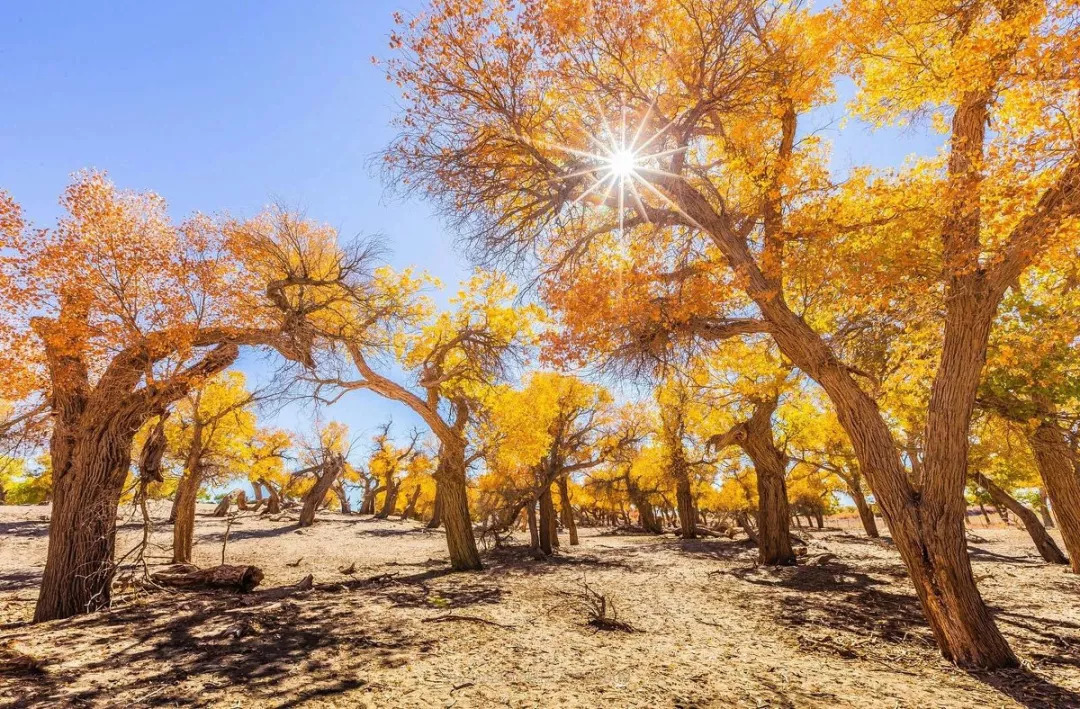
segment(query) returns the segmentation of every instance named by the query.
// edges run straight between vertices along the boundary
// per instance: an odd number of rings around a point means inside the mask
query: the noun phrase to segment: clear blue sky
[[[275,198],[306,208],[310,216],[336,225],[344,234],[381,234],[392,251],[392,263],[422,267],[452,286],[470,270],[425,203],[384,200],[384,188],[368,159],[391,139],[396,90],[370,58],[386,55],[393,11],[415,12],[420,0],[343,0],[312,2],[97,2],[13,0],[4,7],[4,36],[0,53],[0,185],[15,195],[36,225],[49,226],[60,211],[56,202],[71,173],[87,166],[107,170],[117,185],[162,193],[177,219],[195,210],[250,215]],[[856,121],[840,132],[836,124],[826,133],[837,142],[833,163],[839,171],[858,163],[896,164],[911,152],[933,152],[936,139],[909,130],[872,134]],[[354,434],[366,434],[392,413],[401,433],[418,422],[401,407],[363,392],[344,399],[327,416],[349,423]],[[279,416],[280,424],[305,428],[309,416],[289,408]],[[838,107],[814,117],[821,126],[843,113]],[[262,367],[247,356],[244,368],[256,375]]]

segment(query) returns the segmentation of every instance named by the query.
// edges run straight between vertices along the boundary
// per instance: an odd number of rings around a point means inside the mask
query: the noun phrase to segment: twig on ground
[[[434,623],[458,621],[468,622],[472,622],[490,625],[506,629],[512,629],[516,626],[502,624],[494,621],[475,616],[451,614],[442,615],[423,619],[421,623]]]

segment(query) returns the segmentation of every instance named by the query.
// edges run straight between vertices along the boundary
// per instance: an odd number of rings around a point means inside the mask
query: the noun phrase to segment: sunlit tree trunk
[[[878,538],[880,535],[872,508],[868,502],[859,484],[849,485],[849,492],[855,504],[862,524],[867,535],[872,538]]]
[[[316,472],[316,482],[304,497],[299,519],[299,527],[309,527],[314,523],[316,510],[320,505],[344,468],[344,461],[339,454],[332,454]]]
[[[446,530],[448,548],[452,568],[456,570],[479,570],[483,568],[473,533],[470,513],[468,504],[464,441],[443,441],[439,458],[446,460],[445,466],[440,465],[438,483],[442,496],[441,518]]]

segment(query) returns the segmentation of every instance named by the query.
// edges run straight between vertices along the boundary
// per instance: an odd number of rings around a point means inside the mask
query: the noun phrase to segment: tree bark
[[[530,534],[530,549],[535,553],[540,553],[540,538],[536,510],[536,500],[530,500],[526,507],[526,512],[527,522]]]
[[[1036,459],[1037,465],[1057,520],[1058,528],[1071,561],[1070,566],[1073,573],[1080,573],[1080,469],[1063,430],[1054,420],[1046,419],[1028,434],[1028,439]]]
[[[263,484],[266,488],[268,493],[268,499],[266,507],[262,514],[280,514],[281,510],[281,506],[280,495],[277,489],[269,482],[264,479],[260,479]]]
[[[402,513],[401,518],[403,520],[407,519],[415,515],[416,506],[421,492],[421,485],[416,485],[412,494],[409,498],[405,508]]]
[[[352,510],[344,484],[340,477],[339,477],[334,486],[334,491],[339,501],[342,514],[351,514]]]
[[[468,570],[479,570],[483,568],[474,537],[468,503],[464,441],[443,441],[440,453],[440,464],[444,458],[446,463],[437,469],[437,490],[442,492],[441,518],[446,527],[447,542],[452,568],[459,571]]]
[[[395,471],[389,470],[387,473],[386,480],[384,485],[385,491],[383,504],[380,510],[375,516],[380,519],[388,519],[396,508],[397,502],[399,495],[399,484],[395,477]]]
[[[429,529],[438,529],[442,524],[442,517],[443,497],[440,486],[437,483],[431,518],[425,526]]]
[[[560,498],[560,508],[564,526],[567,528],[569,536],[569,542],[571,546],[578,545],[579,540],[577,527],[570,501],[567,475],[562,475],[558,481],[558,486]]]
[[[201,570],[189,565],[179,565],[153,574],[150,580],[159,585],[187,589],[215,589],[220,588],[243,592],[249,592],[261,583],[264,575],[260,568],[252,566],[221,565]]]
[[[1049,498],[1046,491],[1045,487],[1041,487],[1039,490],[1040,507],[1039,512],[1044,526],[1049,529],[1054,528],[1055,524],[1050,508]]]
[[[173,528],[173,553],[172,564],[192,563],[193,537],[198,489],[201,484],[201,469],[195,469],[186,469],[177,487],[175,502],[177,513]]]
[[[230,492],[223,497],[213,512],[213,516],[219,518],[227,516],[232,500],[232,493]]]
[[[981,472],[974,472],[973,479],[990,494],[995,503],[1011,511],[1024,525],[1042,558],[1049,563],[1060,564],[1068,564],[1069,560],[1058,547],[1039,520],[1036,514],[1010,495],[993,481]]]

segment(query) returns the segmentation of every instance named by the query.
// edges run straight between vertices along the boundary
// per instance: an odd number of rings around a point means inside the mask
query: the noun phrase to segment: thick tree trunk
[[[796,558],[790,542],[789,511],[785,478],[786,458],[773,442],[771,418],[778,401],[773,398],[756,404],[752,415],[744,424],[745,434],[738,443],[751,459],[755,468],[759,501],[758,525],[757,532],[760,563],[764,565],[796,565]]]
[[[864,494],[860,486],[849,486],[849,493],[854,501],[859,514],[860,519],[867,535],[872,538],[879,538],[880,534],[878,529],[873,511]]]
[[[305,496],[299,518],[299,527],[309,527],[314,523],[316,510],[322,502],[344,468],[344,460],[340,455],[334,454],[318,471],[315,483]]]
[[[252,483],[254,502],[260,502],[264,500],[264,497],[261,483],[258,481],[253,481]]]
[[[248,511],[249,508],[247,502],[247,498],[246,493],[242,490],[238,490],[235,495],[236,499],[237,506],[240,511]]]
[[[1059,564],[1068,564],[1069,560],[1052,539],[1034,512],[1026,507],[981,472],[975,472],[973,476],[974,480],[989,493],[997,504],[1011,511],[1024,525],[1037,549],[1044,560],[1050,563]]]
[[[567,476],[563,475],[558,479],[558,486],[560,498],[560,508],[562,515],[564,526],[567,528],[569,536],[569,542],[571,546],[578,545],[579,541],[578,532],[573,510],[571,506],[569,492]]]
[[[1080,573],[1080,468],[1066,438],[1065,433],[1055,421],[1045,420],[1033,431],[1029,433],[1028,439],[1035,456],[1038,468],[1047,492],[1058,523],[1058,530],[1065,544],[1071,563],[1072,573]]]
[[[49,529],[48,553],[33,622],[64,618],[108,607],[111,600],[111,583],[115,569],[113,562],[117,511],[124,481],[129,469],[134,431],[110,426],[103,431],[87,432],[72,441],[59,429],[53,434],[52,457],[54,466],[53,503]]]
[[[677,478],[676,493],[677,513],[680,529],[680,536],[684,539],[691,539],[696,537],[696,514],[690,480],[685,468]]]
[[[824,529],[824,515],[823,511],[819,508],[814,510],[815,522],[818,529]]]
[[[468,570],[479,570],[483,568],[473,533],[471,518],[468,502],[464,446],[464,441],[444,441],[441,448],[437,484],[437,499],[440,491],[442,495],[441,518],[446,527],[447,542],[452,568],[459,571]],[[445,465],[440,464],[445,460]]]

